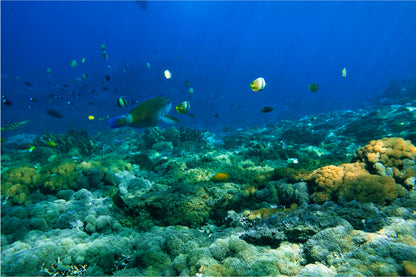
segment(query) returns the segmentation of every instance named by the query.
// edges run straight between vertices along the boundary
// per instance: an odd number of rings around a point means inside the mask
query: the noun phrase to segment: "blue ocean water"
[[[132,102],[141,101],[153,96],[166,96],[172,100],[173,108],[170,114],[177,116],[183,126],[220,130],[225,127],[261,126],[284,118],[298,118],[308,114],[365,107],[376,103],[392,79],[407,80],[416,77],[416,35],[416,2],[349,2],[221,1],[113,2],[109,1],[73,2],[49,1],[41,2],[1,1],[1,92],[13,105],[2,104],[2,126],[15,121],[30,120],[29,124],[11,134],[26,132],[38,134],[45,132],[64,132],[70,129],[84,129],[91,133],[109,128],[108,119],[128,112],[134,104],[122,109],[116,105],[118,97],[124,96]],[[190,102],[193,116],[176,114],[174,106],[186,99]],[[268,85],[261,93],[250,90],[249,83],[259,77],[263,77]],[[63,118],[50,117],[46,112],[49,108],[62,112]],[[319,83],[319,92],[313,93],[307,88],[310,83]],[[259,112],[264,106],[271,106],[275,111],[268,113]],[[109,59],[104,59],[100,45],[104,44]],[[169,69],[173,77],[167,80],[162,73]],[[340,71],[347,68],[347,78],[342,78]],[[69,64],[74,59],[79,64],[73,67]],[[190,86],[195,90],[193,96],[188,93]],[[9,136],[11,132],[4,132],[3,136]],[[88,115],[93,115],[95,119],[89,120]]]

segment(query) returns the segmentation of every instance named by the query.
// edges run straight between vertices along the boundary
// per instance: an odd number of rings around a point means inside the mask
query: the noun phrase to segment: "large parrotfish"
[[[165,97],[153,97],[142,102],[135,106],[130,112],[125,115],[120,116],[113,118],[109,120],[110,126],[112,129],[127,126],[139,128],[146,127],[155,127],[161,120],[167,123],[174,124],[180,121],[174,117],[166,114],[171,110],[172,105],[170,100]]]

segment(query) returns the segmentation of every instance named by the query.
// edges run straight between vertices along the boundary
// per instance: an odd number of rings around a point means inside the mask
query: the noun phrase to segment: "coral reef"
[[[2,204],[1,262],[3,275],[157,276],[266,275],[345,275],[349,276],[376,275],[411,275],[415,273],[416,248],[416,233],[415,148],[411,142],[412,130],[406,127],[414,114],[416,102],[402,107],[388,106],[379,111],[344,111],[308,116],[296,121],[286,120],[264,127],[225,131],[220,134],[189,128],[150,128],[143,131],[130,129],[104,131],[92,141],[83,131],[61,135],[47,134],[35,140],[36,148],[29,152],[25,140],[20,140],[26,145],[10,144],[1,158]],[[362,122],[362,118],[381,122],[375,137]],[[361,132],[373,140],[369,144],[356,137]],[[312,137],[298,137],[306,134]]]
[[[70,153],[73,155],[90,155],[95,152],[102,151],[102,144],[92,139],[85,130],[71,130],[66,133],[67,134],[59,135],[51,133],[47,133],[35,139],[34,144],[35,146],[39,146],[55,148],[62,153]]]

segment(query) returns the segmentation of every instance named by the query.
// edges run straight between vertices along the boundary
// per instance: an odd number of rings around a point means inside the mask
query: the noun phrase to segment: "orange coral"
[[[367,175],[370,173],[364,169],[364,164],[360,163],[354,163],[352,164],[345,164],[338,166],[334,166],[332,165],[323,167],[316,170],[311,174],[309,181],[314,181],[312,182],[316,185],[312,188],[315,190],[311,196],[314,201],[318,203],[322,203],[329,200],[338,198],[339,191],[343,186],[346,181],[351,180],[360,175]]]
[[[4,172],[1,177],[2,179],[1,193],[9,200],[14,203],[21,204],[30,203],[31,201],[30,191],[29,187],[33,187],[33,179],[35,175],[35,169],[27,166],[12,168]]]
[[[365,163],[355,163],[343,164],[339,166],[325,166],[314,171],[308,180],[311,184],[314,191],[311,196],[312,200],[318,203],[322,203],[326,201],[343,199],[348,200],[357,200],[361,202],[373,202],[382,205],[387,204],[399,196],[403,196],[405,190],[401,185],[397,184],[392,177],[373,175],[368,172],[365,168]]]
[[[407,174],[404,168],[404,160],[414,160],[416,157],[416,148],[409,140],[405,140],[401,138],[394,137],[392,138],[384,138],[380,140],[373,140],[367,145],[358,149],[355,154],[353,160],[363,162],[366,164],[366,168],[371,172],[376,171],[376,164],[380,163],[387,168],[391,168],[392,174],[397,182],[402,183],[407,178],[409,178],[409,171]]]
[[[395,183],[394,179],[392,177],[373,175],[368,174],[359,176],[346,182],[344,187],[339,196],[348,200],[357,200],[361,202],[371,202],[383,205],[387,204],[392,201],[399,196],[403,196],[405,189],[400,185]]]

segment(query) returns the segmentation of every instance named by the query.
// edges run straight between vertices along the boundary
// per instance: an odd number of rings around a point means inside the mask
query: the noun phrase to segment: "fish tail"
[[[123,115],[121,116],[120,116],[113,118],[109,120],[110,126],[111,129],[118,128],[122,127],[127,125],[127,121],[124,115]]]

